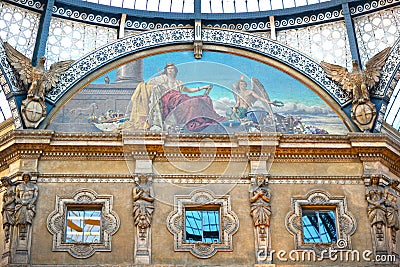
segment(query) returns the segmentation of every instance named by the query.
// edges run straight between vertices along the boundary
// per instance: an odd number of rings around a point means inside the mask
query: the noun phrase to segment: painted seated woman
[[[211,89],[211,85],[194,88],[189,88],[184,85],[182,81],[176,79],[178,71],[177,67],[172,63],[168,63],[165,67],[163,73],[149,80],[149,81],[143,89],[149,97],[148,104],[147,126],[153,131],[158,131],[167,130],[168,127],[184,127],[190,131],[200,131],[210,125],[227,120],[226,118],[216,113],[213,107],[212,101],[207,94],[200,96],[188,96],[182,92],[191,93]],[[133,102],[137,100],[132,98]],[[134,105],[140,103],[133,103]],[[131,115],[131,120],[133,119]]]

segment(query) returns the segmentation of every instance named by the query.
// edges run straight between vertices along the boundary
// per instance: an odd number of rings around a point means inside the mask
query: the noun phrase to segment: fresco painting
[[[113,70],[94,81],[67,103],[48,128],[63,131],[121,131],[125,130],[175,133],[220,133],[251,132],[270,132],[322,134],[339,134],[348,132],[343,123],[330,107],[305,85],[283,72],[265,64],[246,58],[234,55],[207,51],[200,60],[194,59],[192,52],[175,52],[152,56],[126,65],[117,70]]]

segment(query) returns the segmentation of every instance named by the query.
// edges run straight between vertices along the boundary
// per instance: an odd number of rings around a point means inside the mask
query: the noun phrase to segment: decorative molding
[[[291,197],[291,211],[286,215],[285,223],[287,230],[294,236],[295,248],[297,250],[313,250],[317,253],[321,250],[329,248],[335,249],[350,250],[352,249],[350,236],[355,232],[357,225],[355,218],[348,210],[347,205],[347,201],[345,196],[332,196],[328,193],[322,190],[312,190],[304,196]],[[303,240],[302,207],[312,208],[314,206],[318,208],[325,207],[334,207],[336,212],[337,242],[328,244],[322,243],[305,243]]]
[[[341,10],[326,11],[320,10],[319,13],[310,15],[302,16],[290,16],[290,18],[285,18],[288,16],[276,16],[275,23],[275,28],[280,30],[288,28],[303,27],[309,26],[311,24],[319,23],[330,22],[334,20],[343,19],[343,11]],[[261,18],[258,22],[256,21],[249,23],[248,22],[242,23],[221,24],[217,23],[204,25],[210,27],[225,29],[243,31],[252,32],[267,31],[271,31],[271,25],[268,19],[261,21],[266,18]]]
[[[143,31],[144,30],[148,30],[163,29],[177,27],[188,27],[193,26],[189,23],[185,24],[179,23],[180,24],[172,23],[158,23],[142,21],[128,19],[126,22],[125,27],[126,30],[139,30]]]
[[[53,174],[49,173],[45,174],[39,174],[37,179],[38,183],[134,183],[134,174]],[[250,180],[248,175],[241,176],[219,175],[174,175],[153,175],[153,184],[160,184],[167,183],[176,184],[250,184]],[[363,184],[363,176],[305,176],[301,175],[297,176],[279,176],[269,175],[269,184],[332,184],[355,185]]]
[[[56,203],[55,210],[51,212],[47,219],[47,226],[48,230],[53,236],[53,251],[65,251],[75,258],[83,259],[92,256],[95,252],[102,251],[111,251],[112,235],[116,233],[120,226],[120,220],[117,214],[113,210],[113,195],[98,195],[95,191],[88,189],[80,189],[74,193],[72,197],[64,197],[56,196]],[[102,216],[101,231],[101,243],[66,243],[64,240],[64,235],[68,205],[79,206],[83,207],[95,204],[102,205],[101,216]]]
[[[82,22],[98,24],[98,25],[112,27],[118,27],[119,25],[119,19],[112,17],[99,14],[83,12],[81,11],[77,8],[73,10],[69,8],[61,6],[58,6],[57,3],[53,6],[53,15],[63,18],[77,20]],[[91,11],[93,10],[87,9],[85,10],[87,11]]]
[[[360,15],[366,13],[370,13],[376,10],[381,9],[388,6],[395,5],[395,4],[400,2],[399,0],[375,0],[373,1],[360,1],[358,2],[360,3],[355,6],[350,8],[350,13],[354,16]]]
[[[33,9],[39,12],[42,11],[43,11],[45,4],[41,3],[41,1],[29,0],[7,0],[7,2],[12,3],[13,3],[24,6],[30,9]]]
[[[237,216],[231,209],[230,195],[215,195],[210,191],[202,189],[204,190],[195,190],[189,195],[174,195],[174,210],[167,216],[167,225],[168,229],[174,236],[174,251],[188,251],[196,257],[205,259],[211,257],[219,251],[232,251],[233,249],[232,235],[236,233],[239,227],[239,221]],[[220,243],[204,243],[200,242],[192,243],[186,243],[184,235],[185,227],[185,207],[191,206],[189,207],[208,205],[210,204],[220,206],[220,220],[221,224]]]

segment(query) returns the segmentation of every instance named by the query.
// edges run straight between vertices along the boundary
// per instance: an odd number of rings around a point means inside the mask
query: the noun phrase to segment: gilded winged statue
[[[41,57],[37,65],[38,66],[33,66],[29,59],[6,42],[3,42],[3,46],[5,50],[7,58],[9,62],[19,75],[20,79],[27,88],[27,96],[39,99],[44,99],[44,94],[54,87],[60,78],[63,73],[67,70],[74,61],[72,60],[62,61],[52,64],[48,71],[45,69],[44,64],[46,59],[45,57]]]
[[[351,117],[356,125],[363,131],[369,131],[372,129],[376,115],[375,105],[370,100],[370,96],[369,91],[379,80],[380,75],[391,47],[388,47],[374,56],[366,63],[366,67],[364,71],[360,68],[357,60],[353,60],[353,69],[351,73],[344,67],[325,62],[321,62],[322,67],[326,73],[326,75],[341,86],[343,90],[352,93],[352,100]]]
[[[369,88],[373,87],[379,80],[380,73],[382,68],[385,63],[386,59],[391,47],[388,47],[377,54],[370,59],[366,64],[366,68],[363,72],[359,65],[357,60],[353,60],[353,69],[351,73],[344,67],[337,65],[332,64],[325,62],[321,62],[321,65],[328,77],[337,82],[341,85],[343,89],[353,94],[353,102],[364,102],[369,101]]]

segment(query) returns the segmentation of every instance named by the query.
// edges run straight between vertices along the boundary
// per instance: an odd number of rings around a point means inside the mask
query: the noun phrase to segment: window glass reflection
[[[66,229],[65,242],[70,243],[100,243],[101,223],[101,210],[67,210],[67,225]]]
[[[216,243],[220,242],[220,229],[219,214],[219,210],[185,210],[185,231],[186,229],[185,241],[188,243],[199,242],[212,243]]]
[[[336,218],[334,210],[323,210],[307,209],[303,209],[302,214],[303,232],[304,242],[309,243],[334,243],[337,241]]]

